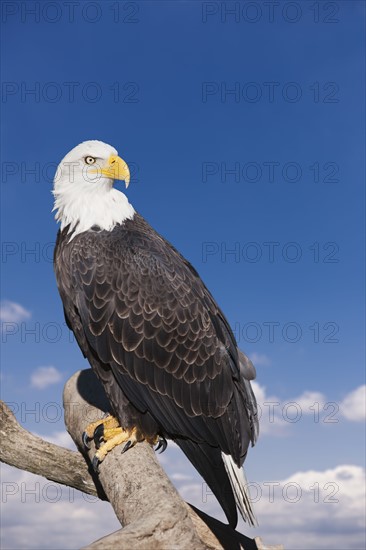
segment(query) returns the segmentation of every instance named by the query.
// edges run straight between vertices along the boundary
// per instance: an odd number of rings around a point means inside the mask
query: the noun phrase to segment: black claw
[[[90,449],[89,441],[91,440],[85,431],[84,431],[82,435],[82,440],[83,444],[86,449]]]
[[[94,441],[96,449],[99,449],[101,444],[103,440],[104,432],[104,426],[105,425],[101,424],[95,429],[93,436]]]
[[[92,466],[95,472],[98,473],[99,465],[100,462],[97,456],[94,456],[92,460]]]
[[[163,437],[159,437],[158,445],[157,446],[155,450],[155,451],[159,451],[159,449],[161,449],[159,454],[163,453],[166,450],[167,446],[167,442],[165,438]]]
[[[130,441],[131,440],[127,441],[122,450],[122,454],[126,452],[127,450],[133,446],[132,442]]]

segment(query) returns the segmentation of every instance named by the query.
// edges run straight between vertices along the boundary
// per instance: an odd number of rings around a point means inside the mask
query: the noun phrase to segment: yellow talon
[[[90,448],[89,443],[92,439],[95,442],[96,452],[92,460],[93,467],[97,471],[99,463],[103,461],[109,451],[113,450],[117,445],[125,444],[122,450],[123,453],[133,446],[139,441],[143,441],[145,438],[143,434],[135,427],[124,429],[120,426],[118,420],[111,415],[107,415],[106,417],[90,424],[86,428],[83,434],[82,439],[85,447]],[[161,448],[163,452],[167,445],[165,438],[158,435],[147,437],[146,441],[152,445],[158,445],[157,450]]]
[[[113,450],[117,446],[126,443],[126,444],[122,452],[123,452],[132,446],[137,442],[136,432],[136,428],[132,428],[131,430],[124,430],[120,427],[118,428],[112,428],[104,432],[104,437],[105,443],[96,451],[95,456],[98,462],[102,462],[109,451]]]
[[[134,445],[138,441],[142,440],[144,437],[137,437],[137,429],[134,427],[126,430],[120,427],[117,419],[111,415],[90,424],[86,428],[83,434],[82,439],[85,446],[89,449],[89,441],[94,439],[96,450],[96,452],[92,460],[92,464],[95,470],[97,471],[99,463],[103,461],[108,452],[115,448],[117,446],[125,443],[122,452],[124,452]]]
[[[96,428],[102,425],[104,426],[113,427],[119,427],[119,423],[117,419],[111,415],[108,415],[108,416],[104,418],[89,424],[86,428],[84,433],[89,439],[93,439]]]

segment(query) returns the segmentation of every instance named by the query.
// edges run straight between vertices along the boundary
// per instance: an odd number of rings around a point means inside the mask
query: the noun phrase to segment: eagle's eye
[[[96,158],[95,158],[91,156],[87,156],[86,158],[85,156],[85,160],[84,158],[86,164],[91,165],[95,163],[96,162]]]

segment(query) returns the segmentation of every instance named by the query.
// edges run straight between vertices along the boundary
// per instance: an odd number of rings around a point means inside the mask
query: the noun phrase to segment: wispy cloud
[[[319,471],[313,470],[297,472],[285,479],[277,482],[270,480],[260,483],[258,489],[258,500],[254,505],[261,526],[258,532],[267,544],[282,543],[287,548],[295,549],[314,548],[320,549],[361,548],[365,545],[365,535],[363,527],[364,518],[365,484],[365,470],[359,466],[346,464]]]
[[[1,464],[2,480],[2,520],[1,547],[9,549],[35,549],[44,550],[64,548],[70,550],[88,545],[91,541],[96,540],[120,528],[120,524],[114,514],[110,504],[70,488],[17,469]]]
[[[251,481],[249,487],[254,501],[253,505],[260,524],[259,528],[250,530],[241,522],[238,527],[240,531],[251,537],[260,536],[266,544],[284,544],[285,548],[298,549],[338,550],[346,548],[364,548],[364,501],[365,473],[362,467],[351,464],[343,464],[330,469],[298,471],[281,480],[267,479],[258,483]],[[109,504],[66,487],[5,465],[1,465],[3,489],[2,543],[4,548],[63,548],[68,549],[79,548],[119,528],[118,522]],[[223,514],[215,498],[202,482],[190,480],[183,469],[180,475],[176,472],[174,481],[181,495],[198,508],[225,521]],[[32,529],[32,542],[29,541],[29,529]],[[178,469],[179,460],[174,462],[174,469]],[[67,531],[63,527],[66,521],[68,526]]]
[[[266,354],[262,353],[252,352],[254,353],[250,354],[250,358],[253,363],[255,367],[262,367],[260,366],[266,367],[271,365],[271,360]]]
[[[290,426],[285,420],[282,415],[283,405],[281,399],[274,395],[268,394],[266,387],[262,386],[256,381],[252,381],[251,384],[257,401],[260,431],[261,436],[269,433],[272,436],[281,436],[286,435]]]
[[[297,397],[293,399],[293,402],[297,404],[305,414],[312,414],[313,409],[315,404],[318,406],[323,407],[326,402],[326,397],[321,392],[311,391],[306,391]]]
[[[340,417],[348,421],[363,421],[366,417],[365,411],[366,403],[366,386],[361,386],[348,394],[340,403],[318,391],[311,391],[307,390],[297,396],[284,399],[268,393],[266,387],[260,385],[257,381],[251,382],[253,390],[257,400],[259,414],[260,430],[261,435],[269,434],[272,436],[282,436],[291,434],[291,427],[305,417],[312,417],[316,423],[319,419],[327,417],[327,421],[324,420],[324,424],[338,423]]]
[[[44,389],[49,386],[57,383],[61,381],[62,377],[61,373],[53,366],[42,366],[44,367],[39,367],[32,373],[31,378],[31,386],[38,389]]]
[[[341,412],[345,418],[351,421],[364,421],[366,418],[366,385],[363,385],[346,395],[340,405]]]
[[[241,520],[238,529],[251,537],[260,536],[266,545],[281,544],[286,548],[303,550],[313,548],[320,550],[351,548],[355,549],[365,547],[364,519],[365,481],[365,471],[361,466],[346,464],[323,470],[298,471],[284,479],[276,480],[272,478],[259,482],[249,481],[249,487],[255,512],[259,522],[259,528],[248,531],[247,527]],[[208,513],[225,520],[218,504],[211,491],[202,483],[183,482],[177,483],[180,494],[189,502]]]
[[[15,302],[7,300],[3,300],[0,304],[0,321],[6,323],[14,322],[15,323],[23,321],[31,317],[31,313],[21,305]]]

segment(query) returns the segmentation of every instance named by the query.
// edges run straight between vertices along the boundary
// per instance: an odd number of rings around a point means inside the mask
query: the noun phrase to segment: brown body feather
[[[141,216],[137,215],[108,232],[95,227],[70,239],[67,228],[58,234],[54,258],[56,277],[68,325],[75,335],[81,349],[102,382],[115,413],[123,427],[137,426],[148,437],[159,434],[177,442],[217,496],[231,524],[236,525],[237,515],[233,493],[221,457],[221,451],[231,456],[239,468],[243,464],[250,442],[255,443],[258,428],[256,402],[248,380],[253,377],[252,364],[238,349],[232,332],[223,314],[194,269],[169,243],[153,230]]]

